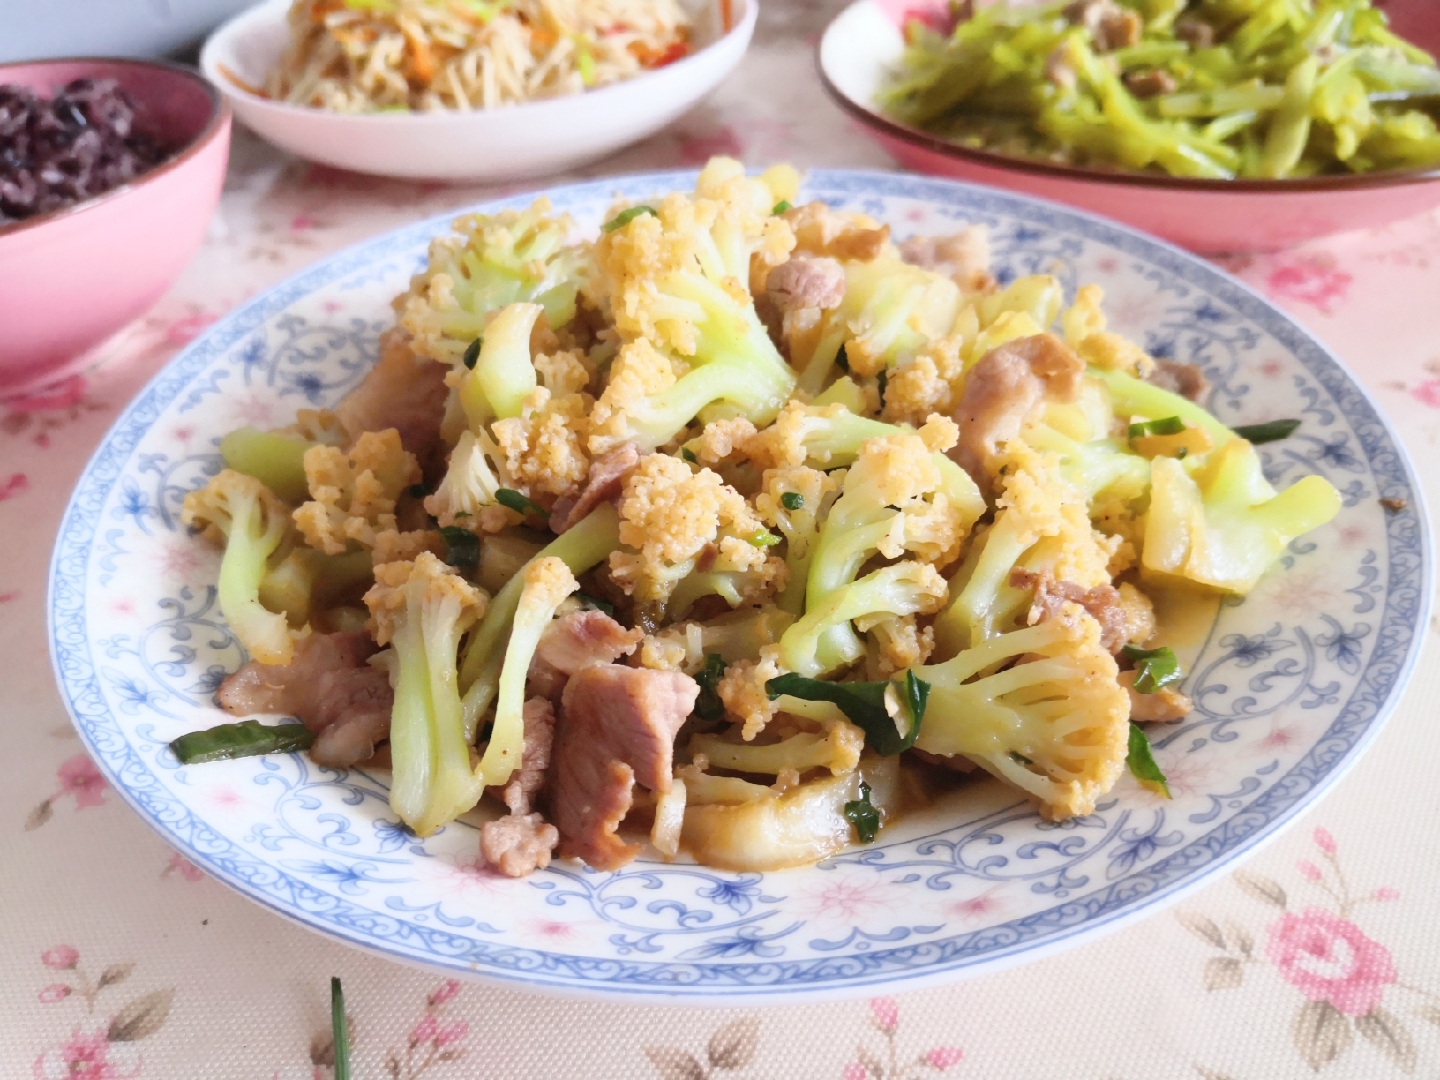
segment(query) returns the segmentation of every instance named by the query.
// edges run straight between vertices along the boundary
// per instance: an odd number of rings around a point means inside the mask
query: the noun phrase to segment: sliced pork
[[[336,408],[335,412],[352,441],[365,432],[397,428],[404,448],[423,461],[438,440],[448,391],[444,381],[447,365],[417,356],[410,347],[408,334],[397,326],[380,335],[380,360]]]
[[[480,831],[480,845],[482,860],[506,876],[516,878],[524,877],[549,865],[552,852],[558,842],[559,832],[537,812],[521,815],[512,815],[483,824]]]
[[[557,534],[562,534],[585,518],[601,503],[618,498],[629,475],[640,460],[640,452],[633,443],[624,443],[590,462],[586,484],[577,498],[561,497],[553,506],[549,521],[550,529]]]
[[[297,641],[292,663],[281,666],[249,662],[223,681],[216,697],[223,710],[238,717],[257,713],[294,715],[317,737],[309,755],[319,764],[343,769],[373,756],[375,745],[388,736],[394,695],[386,673],[366,663],[378,648],[365,630],[330,634],[311,634]]]
[[[557,702],[569,676],[587,666],[611,663],[634,652],[644,636],[643,631],[626,628],[602,611],[589,609],[572,612],[551,622],[540,639],[528,673],[528,682],[531,692]]]
[[[1056,336],[1046,333],[1009,341],[988,352],[967,375],[954,417],[960,429],[959,443],[949,454],[986,490],[989,486],[989,464],[1000,444],[1018,437],[1024,424],[1046,399],[1063,402],[1075,401],[1084,375],[1084,362]]]
[[[1118,590],[1109,584],[1087,589],[1073,582],[1055,580],[1048,572],[1038,574],[1017,567],[1011,570],[1010,583],[1015,588],[1035,590],[1027,621],[1030,626],[1058,615],[1066,603],[1076,603],[1099,623],[1101,630],[1101,644],[1108,652],[1115,653],[1129,642],[1131,619]]]
[[[544,785],[546,772],[550,762],[555,722],[554,708],[548,700],[536,697],[526,701],[523,708],[523,722],[524,728],[521,765],[502,789],[490,788],[489,792],[498,795],[514,816],[529,814],[534,800]]]
[[[774,268],[768,277],[766,289],[767,296],[781,312],[806,308],[826,310],[838,307],[845,296],[846,280],[844,268],[834,258],[797,256]]]
[[[1197,365],[1160,359],[1155,361],[1155,367],[1148,377],[1148,381],[1161,388],[1192,401],[1198,401],[1209,388],[1209,384],[1202,370]]]
[[[585,667],[570,677],[563,693],[547,787],[548,817],[559,830],[561,857],[577,857],[598,870],[615,870],[634,859],[641,848],[620,841],[615,832],[631,805],[635,783],[657,793],[669,791],[672,782],[673,744],[679,730],[692,710],[700,689],[696,681],[683,673],[607,665]]]
[[[902,258],[908,263],[947,276],[967,292],[987,291],[994,286],[994,280],[989,272],[991,258],[988,231],[984,226],[973,226],[948,236],[914,236],[900,243],[899,247]]]

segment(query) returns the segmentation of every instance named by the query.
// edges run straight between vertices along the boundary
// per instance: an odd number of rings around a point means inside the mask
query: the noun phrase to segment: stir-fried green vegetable
[[[1395,36],[1370,0],[1171,0],[1075,0],[1017,9],[1004,3],[978,10],[945,34],[915,21],[906,26],[907,46],[899,70],[880,94],[880,104],[893,118],[976,148],[1073,164],[1157,171],[1183,177],[1275,179],[1440,164],[1440,133],[1436,126],[1440,78],[1433,57]]]
[[[170,748],[182,765],[187,765],[274,753],[287,753],[307,749],[313,744],[314,735],[301,724],[290,723],[273,726],[263,725],[254,719],[241,722],[220,725],[180,736],[170,743]]]

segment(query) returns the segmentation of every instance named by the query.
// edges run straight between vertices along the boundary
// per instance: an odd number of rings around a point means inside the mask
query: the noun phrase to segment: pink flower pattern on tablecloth
[[[1354,923],[1319,908],[1307,908],[1299,915],[1287,912],[1267,928],[1269,940],[1265,953],[1283,976],[1312,1002],[1326,1002],[1347,1016],[1367,1016],[1383,1001],[1385,987],[1398,981],[1390,951],[1363,933]]]
[[[175,994],[173,988],[155,989],[128,1000],[97,1027],[91,1019],[102,996],[113,996],[113,989],[129,980],[137,965],[133,962],[113,963],[92,978],[80,963],[80,951],[70,944],[59,944],[44,951],[39,959],[47,970],[65,972],[67,981],[50,983],[37,992],[37,999],[48,1007],[70,1004],[56,1011],[72,1014],[82,1004],[86,1020],[80,1024],[70,1023],[70,1036],[36,1056],[32,1069],[34,1080],[129,1080],[140,1075],[143,1061],[134,1044],[154,1036],[167,1021]]]
[[[1345,299],[1354,280],[1351,274],[1338,268],[1334,257],[1325,253],[1303,255],[1290,261],[1284,261],[1270,271],[1265,280],[1266,289],[1272,296],[1307,304],[1326,314],[1331,314],[1335,305]]]
[[[40,827],[52,818],[57,802],[66,797],[73,797],[76,811],[105,805],[104,795],[109,785],[88,755],[82,752],[74,755],[61,764],[56,773],[60,788],[35,807],[27,817],[25,827],[27,831]]]
[[[33,1075],[37,1080],[127,1080],[140,1075],[141,1062],[138,1056],[128,1049],[123,1053],[112,1053],[114,1047],[104,1027],[87,1034],[78,1025],[72,1031],[69,1039],[60,1046],[41,1055],[34,1063]]]
[[[872,999],[868,1002],[871,1026],[884,1037],[884,1045],[879,1052],[863,1041],[857,1046],[857,1060],[847,1063],[842,1073],[842,1080],[917,1080],[948,1070],[963,1060],[963,1050],[955,1046],[936,1046],[907,1061],[901,1059],[898,1041],[900,1022],[899,1004],[894,998],[886,996]]]
[[[1233,880],[1249,897],[1280,910],[1279,916],[1265,927],[1264,949],[1257,949],[1253,935],[1242,927],[1228,925],[1224,930],[1212,918],[1182,911],[1179,919],[1194,935],[1219,952],[1205,963],[1204,982],[1208,991],[1233,990],[1243,986],[1246,968],[1267,962],[1305,999],[1289,1031],[1297,1053],[1316,1072],[1348,1052],[1358,1034],[1407,1074],[1414,1072],[1419,1049],[1405,1022],[1388,999],[1393,991],[1424,999],[1414,1013],[1440,1022],[1440,994],[1401,982],[1391,950],[1364,931],[1353,917],[1364,904],[1394,902],[1400,893],[1388,886],[1357,894],[1341,868],[1336,838],[1326,829],[1318,826],[1311,835],[1321,860],[1300,859],[1295,870],[1308,885],[1323,894],[1327,907],[1309,905],[1298,911],[1292,909],[1288,890],[1278,881],[1247,871],[1237,871]]]
[[[5,478],[0,478],[0,502],[14,498],[29,490],[29,480],[25,474],[16,472]]]

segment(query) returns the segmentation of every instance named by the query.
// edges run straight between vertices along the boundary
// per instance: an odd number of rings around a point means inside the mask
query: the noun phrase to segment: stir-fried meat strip
[[[1146,99],[1163,94],[1173,93],[1176,89],[1176,82],[1169,73],[1159,68],[1127,72],[1123,79],[1125,85],[1136,98]]]
[[[386,673],[366,663],[378,648],[365,630],[332,634],[311,634],[297,641],[292,663],[280,666],[249,662],[223,681],[216,697],[221,707],[231,715],[242,716],[257,713],[296,715],[317,737],[309,755],[320,764],[343,769],[372,756],[376,744],[388,735],[394,696]]]
[[[551,702],[543,698],[535,697],[526,701],[523,708],[523,741],[521,765],[502,789],[489,788],[490,793],[498,794],[513,815],[524,815],[530,812],[536,796],[543,787],[550,760],[554,735],[555,715]]]
[[[1083,26],[1090,37],[1097,52],[1106,53],[1135,45],[1139,42],[1141,33],[1141,20],[1137,13],[1122,8],[1112,0],[1075,0],[1064,9],[1064,16],[1074,25]]]
[[[995,283],[989,272],[991,258],[988,231],[984,226],[973,226],[954,234],[942,237],[914,236],[900,243],[899,248],[902,258],[910,264],[934,271],[950,278],[966,292],[988,291]]]
[[[538,813],[532,811],[532,803],[544,785],[551,755],[555,721],[554,707],[545,698],[531,698],[525,702],[523,709],[524,734],[521,764],[502,789],[488,788],[488,792],[501,798],[510,811],[509,816],[481,825],[480,850],[483,861],[509,877],[521,877],[547,865],[558,839],[558,831]]]
[[[846,280],[844,268],[834,258],[797,256],[773,269],[768,277],[767,296],[781,312],[807,308],[826,310],[837,308],[845,296]]]
[[[365,431],[399,430],[403,447],[423,461],[438,439],[448,391],[444,381],[447,366],[415,355],[410,347],[408,334],[397,326],[380,335],[380,360],[334,410],[352,441]]]
[[[611,663],[634,652],[644,635],[639,629],[627,629],[603,612],[592,609],[572,612],[552,622],[541,637],[528,674],[530,691],[557,702],[569,676],[587,666]]]
[[[1189,44],[1196,50],[1213,47],[1215,40],[1215,29],[1211,24],[1194,15],[1183,15],[1175,21],[1174,32],[1176,38]]]
[[[620,495],[625,481],[640,459],[639,449],[632,443],[623,443],[590,462],[586,484],[577,498],[563,497],[557,500],[552,508],[549,521],[551,530],[560,535],[580,522],[601,503],[615,499]]]
[[[1133,685],[1137,673],[1133,670],[1119,672],[1118,682],[1128,690],[1131,705],[1130,719],[1136,723],[1172,722],[1182,719],[1194,709],[1193,702],[1184,694],[1167,686],[1153,693],[1143,694],[1136,691]]]
[[[1037,574],[1017,567],[1011,570],[1010,583],[1014,588],[1035,590],[1027,621],[1030,626],[1046,619],[1058,616],[1066,603],[1076,603],[1100,623],[1101,643],[1108,652],[1115,653],[1129,642],[1130,619],[1118,590],[1109,584],[1087,589],[1073,582],[1056,580],[1047,572]]]
[[[1209,388],[1209,384],[1203,372],[1197,365],[1161,359],[1157,359],[1153,370],[1148,377],[1148,381],[1161,388],[1184,397],[1192,401],[1198,401]]]
[[[989,463],[1000,444],[1018,437],[1026,420],[1047,399],[1066,403],[1077,399],[1084,371],[1083,361],[1057,337],[1047,333],[1010,341],[988,352],[968,374],[953,417],[960,428],[960,441],[950,454],[984,490],[989,488]]]
[[[630,809],[635,782],[655,792],[668,792],[672,781],[673,740],[692,710],[700,689],[696,681],[683,673],[606,665],[586,667],[571,676],[564,689],[547,789],[548,816],[560,831],[560,855],[579,858],[598,870],[614,870],[634,859],[640,846],[624,844],[615,834],[621,820]]]
[[[795,255],[823,256],[841,260],[868,262],[878,257],[889,242],[890,231],[888,224],[870,228],[832,210],[826,203],[815,201],[786,211],[783,216],[796,235]]]
[[[483,861],[506,876],[514,878],[524,877],[549,865],[552,852],[558,842],[559,832],[538,813],[511,815],[484,824],[480,831],[480,850]]]

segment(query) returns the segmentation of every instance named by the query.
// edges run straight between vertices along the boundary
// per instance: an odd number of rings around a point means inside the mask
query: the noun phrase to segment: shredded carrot
[[[263,98],[269,97],[265,90],[252,85],[241,78],[223,63],[217,63],[217,69],[220,74],[244,92]]]
[[[734,24],[732,6],[732,0],[720,0],[721,25],[723,33],[728,33],[732,28]]]
[[[436,66],[434,57],[427,43],[422,39],[414,36],[407,30],[403,30],[405,35],[411,56],[411,70],[415,78],[427,87],[433,80],[436,73]]]

